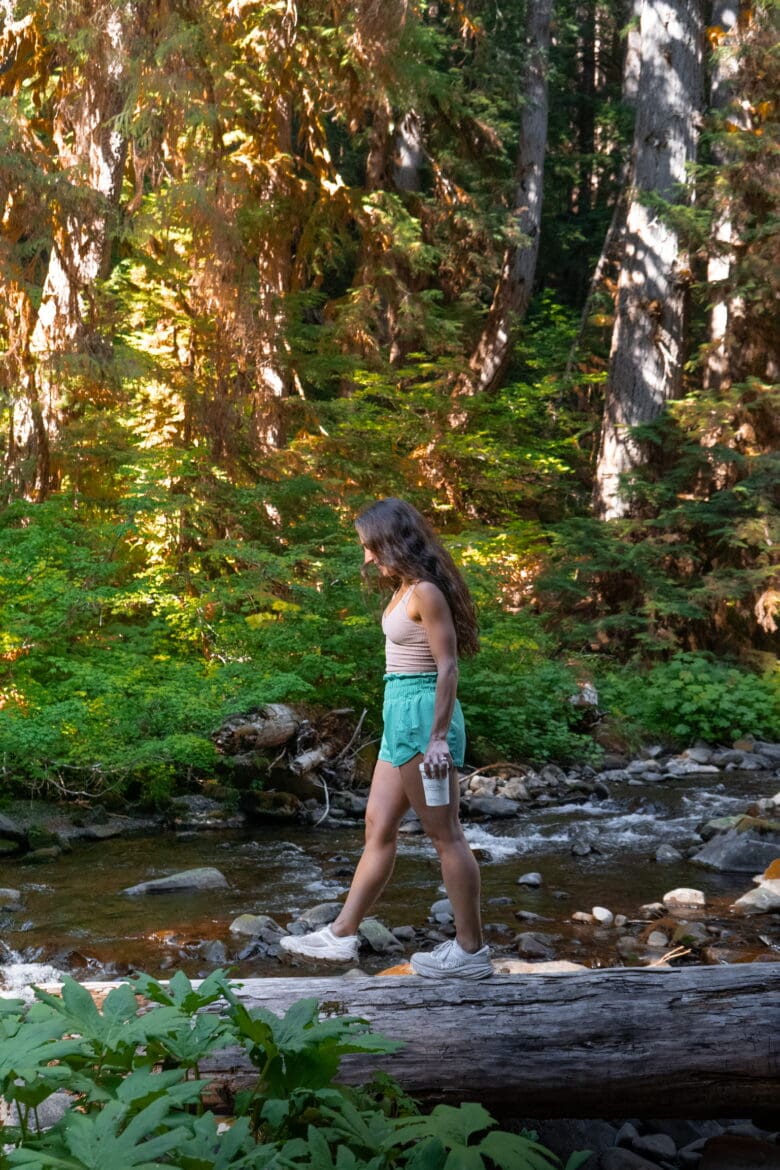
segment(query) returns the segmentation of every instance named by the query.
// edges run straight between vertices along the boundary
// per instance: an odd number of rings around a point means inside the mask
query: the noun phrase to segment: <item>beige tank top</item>
[[[387,673],[428,673],[437,671],[437,665],[431,651],[426,631],[422,623],[415,621],[408,616],[407,603],[416,585],[412,585],[388,615],[386,610],[382,618],[382,628],[386,638],[385,647]]]

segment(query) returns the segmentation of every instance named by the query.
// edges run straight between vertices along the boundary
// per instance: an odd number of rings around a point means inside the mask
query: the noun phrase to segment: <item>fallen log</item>
[[[280,1015],[301,997],[317,997],[325,1014],[350,1014],[369,1020],[373,1030],[406,1043],[399,1053],[386,1057],[348,1056],[342,1061],[341,1080],[350,1083],[366,1083],[379,1068],[393,1075],[410,1094],[432,1100],[476,1100],[519,1117],[679,1117],[752,1116],[757,1110],[776,1109],[780,1094],[780,964],[757,964],[659,969],[620,968],[558,975],[500,976],[478,985],[455,980],[437,983],[411,977],[249,979],[240,983],[240,997],[248,1008],[261,1006]],[[226,1103],[253,1079],[253,1072],[240,1052],[228,1049],[211,1057],[200,1074],[212,1077],[216,1092]]]

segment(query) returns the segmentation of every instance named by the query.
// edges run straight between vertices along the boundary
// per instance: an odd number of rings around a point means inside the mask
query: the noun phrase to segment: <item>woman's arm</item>
[[[434,583],[423,581],[416,586],[409,600],[407,611],[409,617],[422,623],[427,635],[432,655],[436,662],[438,674],[435,697],[434,716],[429,742],[424,757],[425,768],[432,776],[448,776],[452,763],[447,738],[457,695],[458,672],[457,655],[457,637],[450,607],[442,591]]]

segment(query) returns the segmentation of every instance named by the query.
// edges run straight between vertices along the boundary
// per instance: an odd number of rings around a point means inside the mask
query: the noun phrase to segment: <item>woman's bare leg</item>
[[[344,907],[330,928],[337,937],[356,934],[360,923],[380,896],[392,874],[395,862],[398,829],[402,818],[410,806],[399,769],[387,762],[379,760],[373,774],[365,818],[365,847],[355,872]]]
[[[448,805],[430,807],[425,804],[424,792],[419,770],[423,755],[419,755],[399,769],[407,799],[414,809],[439,856],[443,882],[453,908],[457,942],[468,952],[478,951],[483,946],[480,907],[480,873],[478,864],[465,838],[459,819],[459,784],[457,770],[452,767],[450,777],[450,800]]]

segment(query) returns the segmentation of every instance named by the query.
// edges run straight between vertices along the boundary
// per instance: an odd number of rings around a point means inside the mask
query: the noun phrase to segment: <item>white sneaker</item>
[[[436,979],[451,978],[462,978],[472,980],[480,980],[493,975],[493,968],[489,958],[490,950],[487,944],[475,953],[466,952],[454,939],[440,944],[430,952],[419,952],[412,955],[410,961],[413,971],[420,976]]]
[[[335,936],[329,924],[317,931],[301,935],[287,935],[281,939],[279,945],[281,949],[293,955],[329,961],[356,961],[358,954],[358,935]]]

